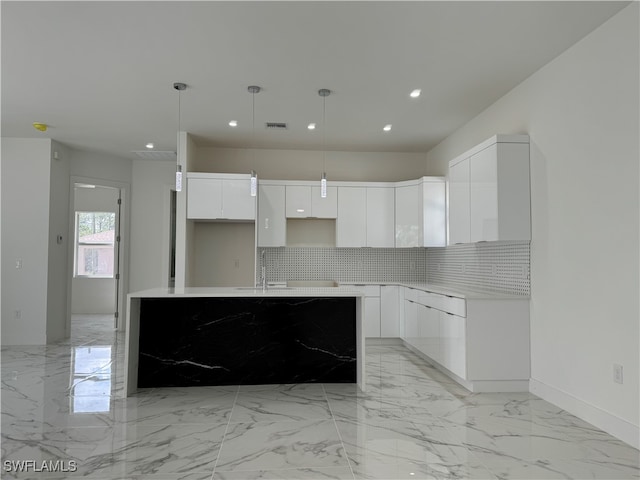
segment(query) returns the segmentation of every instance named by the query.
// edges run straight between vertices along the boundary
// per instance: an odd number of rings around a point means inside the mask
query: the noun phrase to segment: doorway
[[[73,229],[72,266],[70,316],[100,316],[110,323],[109,328],[118,329],[121,313],[121,247],[122,188],[100,185],[89,182],[73,181],[71,224]]]

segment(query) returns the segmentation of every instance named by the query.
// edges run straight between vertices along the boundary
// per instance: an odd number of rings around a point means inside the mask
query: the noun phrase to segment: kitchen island
[[[271,288],[230,287],[218,288],[152,289],[128,295],[125,359],[125,394],[129,396],[140,388],[254,384],[310,383],[356,383],[364,390],[364,337],[362,325],[363,309],[362,293],[347,287],[319,288]]]

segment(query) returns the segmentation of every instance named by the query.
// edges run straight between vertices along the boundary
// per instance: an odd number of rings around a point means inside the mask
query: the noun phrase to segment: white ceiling
[[[2,42],[2,135],[8,137],[50,137],[74,148],[100,151],[132,159],[131,151],[144,150],[145,142],[154,142],[157,150],[176,150],[178,92],[171,87],[175,81],[189,85],[182,95],[182,129],[193,134],[199,146],[323,149],[322,99],[316,91],[326,87],[334,93],[326,98],[326,150],[425,152],[606,20],[630,2],[554,1],[526,2],[366,2],[293,2],[93,2],[1,2]],[[260,85],[264,90],[255,96],[255,135],[252,140],[252,95],[246,91],[248,85]],[[266,122],[287,122],[288,131],[265,131]],[[43,134],[32,127],[33,121],[48,123],[49,130]],[[414,100],[407,95],[413,88],[422,88],[422,96]],[[317,121],[319,128],[310,132],[306,126]],[[232,130],[227,122],[237,119],[239,126]],[[386,123],[394,125],[390,133],[381,130]]]

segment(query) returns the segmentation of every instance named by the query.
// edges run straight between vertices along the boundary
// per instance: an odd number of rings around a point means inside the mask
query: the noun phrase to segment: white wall
[[[323,156],[322,151],[251,149],[223,148],[198,148],[193,168],[195,171],[225,173],[248,173],[252,170],[256,171],[259,178],[266,179],[295,180],[318,180],[322,174]],[[357,181],[398,181],[414,179],[428,174],[425,163],[426,155],[422,153],[369,152],[339,152],[327,151],[325,155],[327,179],[332,180]]]
[[[53,161],[51,159],[50,176],[49,216],[48,249],[48,263],[47,312],[46,339],[47,343],[52,343],[70,336],[67,330],[67,305],[68,297],[67,292],[68,284],[65,280],[69,274],[68,251],[68,243],[74,239],[68,238],[69,224],[70,180],[70,150],[57,142],[52,142]]]
[[[72,278],[71,309],[71,314],[113,314],[115,310],[115,278],[98,278],[76,277]],[[95,186],[97,188],[74,188],[74,211],[95,212],[115,212],[117,208],[117,200],[119,196],[119,190],[115,188]],[[68,220],[74,225],[76,219],[72,217]],[[73,269],[73,257],[69,263],[71,269]]]
[[[255,286],[255,226],[253,222],[249,223],[195,222],[193,236],[193,253],[195,260],[193,271],[191,277],[190,286],[199,287]]]
[[[132,168],[131,242],[130,273],[130,291],[137,291],[156,287],[168,286],[169,267],[170,201],[170,191],[175,188],[175,164],[171,162],[163,162],[144,160],[134,160]]]
[[[47,331],[46,327],[48,274],[50,174],[51,166],[51,139],[41,139],[3,138],[1,148],[1,170],[2,272],[2,304],[1,329],[3,345],[37,345],[46,343]],[[16,262],[20,258],[22,262],[22,268],[16,268]],[[16,318],[16,311],[20,311],[20,319]]]
[[[639,4],[633,3],[571,48],[544,67],[429,152],[427,156],[431,171],[446,172],[447,161],[495,133],[529,133],[531,140],[532,225],[531,260],[531,313],[532,391],[637,447],[639,440],[640,371],[639,344],[639,165]],[[613,363],[624,365],[624,385],[613,383]]]
[[[71,175],[79,177],[84,177],[96,180],[104,180],[108,183],[117,182],[131,183],[131,178],[132,164],[131,160],[111,156],[95,152],[79,150],[71,150],[71,171]],[[95,183],[101,184],[99,181]]]

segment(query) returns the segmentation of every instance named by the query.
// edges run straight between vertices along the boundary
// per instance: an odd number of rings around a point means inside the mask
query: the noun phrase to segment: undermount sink
[[[318,287],[322,288],[327,287],[337,287],[339,286],[338,282],[331,280],[290,280],[286,283],[288,287],[314,287],[318,288]]]

